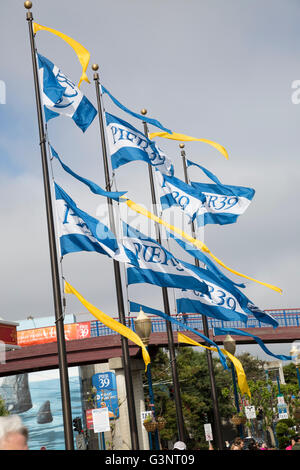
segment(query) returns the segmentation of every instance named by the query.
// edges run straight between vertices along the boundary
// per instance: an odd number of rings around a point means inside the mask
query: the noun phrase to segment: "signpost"
[[[256,415],[255,406],[245,406],[245,410],[246,418],[249,419],[256,419]]]
[[[206,441],[211,441],[213,440],[213,436],[211,424],[209,423],[205,423],[207,424],[204,424],[205,437]]]
[[[288,409],[287,405],[284,400],[284,396],[282,395],[278,395],[277,398],[278,419],[287,419],[289,418]]]
[[[109,416],[108,408],[106,407],[102,407],[104,408],[100,408],[92,409],[93,426],[95,434],[96,433],[103,433],[107,431],[110,431]]]
[[[289,417],[287,406],[287,404],[282,405],[280,404],[277,405],[278,411],[278,417],[280,420],[283,419],[288,419]]]
[[[96,388],[97,393],[96,398],[96,402],[97,408],[107,407],[109,411],[109,419],[119,418],[119,406],[118,402],[117,389],[116,378],[115,373],[111,372],[106,372],[104,373],[97,373],[92,376],[92,386]]]

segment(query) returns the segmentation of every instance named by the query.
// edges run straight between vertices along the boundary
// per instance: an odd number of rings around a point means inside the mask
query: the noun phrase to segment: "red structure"
[[[4,363],[0,363],[0,377],[21,373],[58,368],[57,344],[54,337],[52,342],[23,347],[19,347],[16,342],[17,336],[16,329],[17,323],[0,322],[0,331],[7,344],[18,349],[6,351]],[[66,342],[68,366],[83,365],[105,362],[110,358],[122,356],[121,341],[119,335],[109,331],[105,331],[102,324],[96,332],[98,333],[84,339],[71,339]],[[261,327],[242,327],[240,325],[233,326],[261,338],[266,343],[283,343],[292,342],[300,338],[300,309],[289,309],[277,314],[282,316],[279,327],[275,329],[267,326]],[[164,326],[165,321],[156,317],[153,321],[157,330],[152,332],[150,337],[149,348],[150,355],[155,353],[156,349],[160,347],[168,347],[167,332],[158,330]],[[141,357],[141,350],[137,345],[129,341],[129,351],[132,358]],[[256,344],[252,337],[238,336],[233,336],[237,344]],[[182,328],[181,332],[200,343],[205,343],[201,337]],[[210,329],[210,337],[218,344],[222,345],[225,336],[213,336],[213,329]],[[194,328],[203,333],[201,327],[192,323],[192,317],[189,321]],[[174,330],[174,341],[177,345],[177,331]],[[76,323],[77,329],[80,330],[80,323]],[[90,324],[89,335],[93,329]],[[84,322],[85,330],[88,322]],[[91,324],[101,322],[90,322]],[[132,323],[133,318],[129,318]]]
[[[13,347],[18,347],[17,338],[17,329],[18,323],[14,322],[8,322],[1,319],[0,320],[0,342],[5,345],[5,350],[11,349]]]

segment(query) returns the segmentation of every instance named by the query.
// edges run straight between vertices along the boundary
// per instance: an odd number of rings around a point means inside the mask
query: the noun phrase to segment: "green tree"
[[[298,384],[297,373],[295,364],[291,362],[291,363],[285,366],[283,366],[283,371],[286,383],[293,384],[297,386],[298,386]]]
[[[0,416],[5,416],[9,415],[9,413],[5,405],[5,404],[4,400],[3,400],[0,395]]]
[[[207,365],[206,352],[199,352],[193,348],[189,347],[179,347],[176,358],[177,366],[183,409],[184,420],[186,429],[186,433],[190,440],[189,444],[189,448],[202,448],[207,449],[207,444],[204,434],[204,424],[207,422],[213,422],[213,412],[208,369]],[[167,422],[167,426],[160,432],[161,440],[173,440],[177,434],[176,411],[173,393],[173,387],[171,369],[169,362],[169,355],[160,350],[151,363],[153,386],[155,397],[155,404],[157,415],[163,415]],[[234,408],[233,401],[228,398],[228,391],[232,383],[230,371],[225,371],[221,365],[218,359],[213,358],[216,385],[218,397],[219,410],[222,417],[228,417],[232,415]]]
[[[242,364],[248,381],[250,380],[255,381],[260,380],[264,380],[265,378],[265,374],[263,366],[264,366],[265,362],[265,361],[253,357],[250,353],[246,352],[244,353],[237,356],[237,357],[240,361]]]
[[[292,438],[295,437],[296,433],[294,429],[294,421],[291,419],[285,419],[277,422],[276,427],[276,434],[277,436],[279,449],[285,449],[290,443]]]

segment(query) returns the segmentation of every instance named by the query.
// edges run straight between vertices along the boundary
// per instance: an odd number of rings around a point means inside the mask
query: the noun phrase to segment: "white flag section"
[[[127,263],[131,260],[127,257],[123,247],[118,241],[110,229],[99,221],[77,207],[75,203],[65,191],[60,186],[55,183],[56,208],[57,218],[57,228],[60,244],[61,257],[69,253],[84,251],[95,251],[101,254],[105,254],[117,261]]]
[[[250,188],[236,186],[196,183],[192,182],[190,186],[176,177],[155,172],[156,179],[160,192],[160,199],[162,210],[175,206],[180,207],[184,212],[188,216],[194,221],[195,217],[199,226],[205,225],[209,223],[224,225],[236,222],[238,216],[244,213],[248,207],[254,195],[254,190]]]
[[[215,184],[206,184],[194,182],[191,182],[192,187],[201,193],[205,195],[206,200],[203,206],[197,213],[197,221],[198,225],[205,225],[209,223],[214,223],[223,225],[237,222],[237,218],[245,212],[249,206],[254,196],[255,192],[252,188],[243,187],[239,186],[225,185],[220,186]]]
[[[105,113],[107,126],[107,137],[110,154],[111,155],[112,167],[114,170],[125,164],[135,161],[141,160],[150,164],[163,173],[169,174],[173,174],[174,169],[171,161],[155,143],[147,138],[144,134],[127,122],[108,113]]]
[[[158,171],[155,171],[155,177],[160,193],[160,199],[162,210],[163,210],[174,205],[178,206],[193,220],[197,214],[202,212],[206,198],[205,196],[191,186],[174,177],[167,177]]]
[[[224,287],[224,283],[215,284],[210,281],[206,280],[209,292],[209,295],[204,294],[196,291],[190,290],[177,289],[175,290],[177,309],[178,313],[198,313],[224,321],[238,321],[247,322],[248,315],[242,307],[237,297],[231,292]]]
[[[78,127],[84,132],[92,122],[96,115],[97,111],[87,98],[80,91],[73,82],[66,77],[61,70],[48,59],[38,53],[38,61],[40,81],[42,85],[42,98],[44,109],[46,122],[53,118],[63,115],[72,118]]]
[[[148,237],[132,227],[123,222],[123,244],[127,254],[132,253],[132,266],[128,266],[127,271],[127,276],[128,284],[147,283],[166,287],[195,289],[197,291],[208,293],[208,289],[206,283],[190,269],[186,266],[184,262],[175,258],[171,253],[154,240]]]

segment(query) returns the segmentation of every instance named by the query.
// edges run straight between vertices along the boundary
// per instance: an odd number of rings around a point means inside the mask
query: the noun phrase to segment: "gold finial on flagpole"
[[[30,9],[32,8],[32,2],[27,0],[27,1],[24,2],[24,7],[29,10]]]
[[[146,115],[147,113],[147,109],[143,108],[141,111],[142,116],[143,115]]]
[[[182,150],[185,146],[185,144],[181,143],[180,142],[179,146]]]
[[[94,80],[99,80],[99,76],[98,72],[99,66],[98,64],[94,63],[91,67],[94,72],[94,77],[93,75]]]

